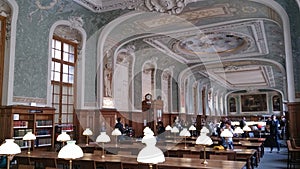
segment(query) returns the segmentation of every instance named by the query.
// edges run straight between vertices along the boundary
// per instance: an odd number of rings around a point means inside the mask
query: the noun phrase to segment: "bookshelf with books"
[[[1,143],[7,138],[13,138],[18,145],[22,148],[28,148],[28,142],[22,140],[25,134],[30,131],[36,135],[36,139],[34,142],[34,148],[43,147],[54,147],[54,115],[55,109],[50,107],[39,107],[20,105],[13,105],[11,106],[0,106],[0,130],[4,132],[0,132],[0,139]]]

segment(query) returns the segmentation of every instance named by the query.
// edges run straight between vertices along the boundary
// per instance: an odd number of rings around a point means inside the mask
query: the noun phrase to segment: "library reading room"
[[[300,0],[0,0],[0,169],[293,169],[300,168]]]

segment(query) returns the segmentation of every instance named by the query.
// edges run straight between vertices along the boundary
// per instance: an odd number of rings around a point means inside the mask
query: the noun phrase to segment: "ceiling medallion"
[[[222,32],[216,32],[212,33],[207,33],[196,36],[193,36],[187,37],[178,41],[175,46],[179,52],[190,55],[191,54],[195,55],[196,54],[216,54],[229,53],[233,53],[246,47],[247,46],[247,42],[246,38],[243,37],[232,33]]]

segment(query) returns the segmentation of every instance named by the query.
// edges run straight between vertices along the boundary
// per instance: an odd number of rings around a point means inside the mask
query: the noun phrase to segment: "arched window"
[[[236,99],[232,97],[230,98],[229,99],[228,106],[229,108],[229,112],[236,112]]]
[[[273,105],[273,111],[281,111],[281,100],[279,96],[277,94],[275,97],[274,95],[272,99]]]
[[[55,117],[55,124],[69,125],[73,125],[74,121],[75,113],[74,109],[76,106],[76,79],[77,75],[76,68],[76,64],[78,56],[78,51],[80,51],[82,47],[82,37],[80,32],[76,29],[66,25],[57,25],[54,30],[52,40],[51,59],[51,82],[52,106],[56,108]]]

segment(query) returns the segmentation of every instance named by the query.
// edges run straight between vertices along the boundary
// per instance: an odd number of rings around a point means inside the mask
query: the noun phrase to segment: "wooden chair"
[[[288,169],[293,168],[294,168],[298,165],[300,165],[300,149],[293,148],[292,145],[291,140],[287,140],[286,143],[287,143],[288,153],[288,158],[287,167]]]
[[[18,169],[34,169],[36,168],[32,165],[19,164],[18,167]]]
[[[216,160],[228,160],[228,156],[226,155],[222,155],[210,154],[209,157],[209,159]]]

